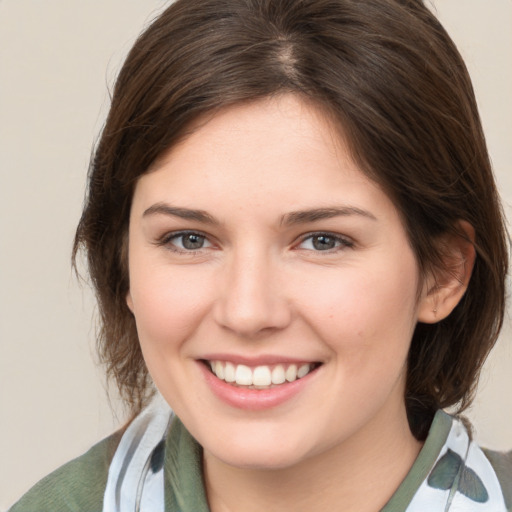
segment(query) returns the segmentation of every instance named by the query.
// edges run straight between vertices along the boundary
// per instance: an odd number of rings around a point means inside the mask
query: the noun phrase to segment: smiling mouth
[[[304,377],[319,367],[322,363],[306,363],[298,364],[292,363],[288,364],[262,365],[252,367],[241,364],[236,364],[226,361],[215,360],[215,361],[204,360],[203,362],[218,379],[237,387],[241,387],[249,389],[268,389],[298,380]]]

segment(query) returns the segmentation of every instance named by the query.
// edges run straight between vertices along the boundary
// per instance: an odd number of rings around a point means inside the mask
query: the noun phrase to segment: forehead
[[[222,108],[214,112],[206,112],[188,124],[179,140],[170,148],[162,153],[148,169],[147,175],[170,166],[179,171],[182,166],[199,168],[214,167],[217,162],[241,160],[245,159],[246,163],[243,168],[253,167],[258,163],[274,158],[284,163],[286,159],[299,161],[303,158],[313,162],[315,158],[337,160],[340,166],[359,172],[358,168],[352,161],[341,127],[332,120],[321,108],[306,99],[294,94],[282,94],[275,97],[267,97]],[[263,166],[259,166],[260,175],[264,171]]]
[[[161,156],[139,181],[136,190],[136,202],[142,199],[144,203],[167,201],[185,206],[193,206],[207,210],[221,205],[249,209],[264,204],[294,210],[312,206],[318,207],[329,206],[347,201],[355,208],[374,202],[378,196],[380,202],[390,202],[378,185],[367,177],[353,161],[341,131],[321,109],[294,95],[282,95],[225,108],[212,115],[206,115],[195,121],[188,131],[188,135]]]

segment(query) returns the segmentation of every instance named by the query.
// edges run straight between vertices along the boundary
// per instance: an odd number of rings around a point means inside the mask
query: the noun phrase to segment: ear
[[[126,303],[131,312],[133,313],[133,302],[132,298],[131,293],[129,290],[126,296]]]
[[[436,323],[449,316],[464,295],[470,280],[476,256],[474,245],[475,235],[473,227],[467,221],[457,221],[455,232],[447,234],[439,240],[442,247],[443,268],[435,269],[434,274],[426,277],[423,286],[418,312],[418,321],[425,323]]]

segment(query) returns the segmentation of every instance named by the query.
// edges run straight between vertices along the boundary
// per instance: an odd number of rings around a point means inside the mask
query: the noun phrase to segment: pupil
[[[200,235],[192,234],[187,234],[189,235],[184,235],[182,239],[183,246],[187,249],[188,249],[192,250],[201,248],[204,242],[204,237]]]
[[[334,248],[335,245],[335,241],[333,237],[331,237],[323,235],[320,235],[313,238],[313,245],[315,249],[320,250],[326,250]]]

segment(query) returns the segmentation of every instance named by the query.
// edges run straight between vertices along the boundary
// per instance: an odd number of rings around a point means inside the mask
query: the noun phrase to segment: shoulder
[[[506,452],[499,452],[486,449],[482,449],[487,458],[490,462],[497,476],[503,491],[505,499],[508,509],[512,511],[512,451]]]
[[[108,476],[109,466],[122,434],[118,432],[95,445],[86,453],[62,466],[41,480],[33,487],[16,503],[10,508],[9,512],[76,512],[86,510],[92,512],[102,511],[103,496]]]

